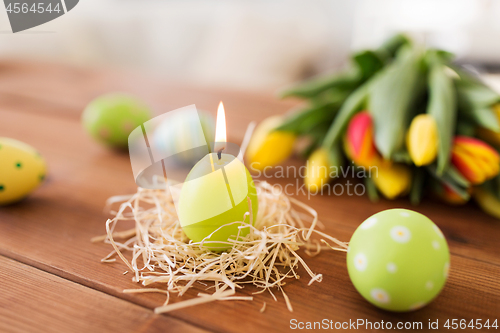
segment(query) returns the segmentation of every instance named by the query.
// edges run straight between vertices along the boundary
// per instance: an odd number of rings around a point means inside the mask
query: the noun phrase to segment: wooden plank
[[[23,97],[14,91],[9,93],[23,103],[12,100],[8,103],[0,97],[0,133],[35,145],[47,159],[50,167],[47,183],[30,198],[18,204],[0,209],[0,253],[71,280],[150,308],[160,305],[165,299],[160,295],[121,294],[123,289],[140,287],[121,273],[126,269],[122,263],[103,264],[98,261],[110,251],[110,246],[89,244],[90,237],[103,233],[106,216],[102,211],[105,200],[112,195],[135,192],[128,156],[107,150],[92,142],[81,129],[77,116],[63,114],[83,108],[88,87],[81,86],[84,93],[69,96],[81,98],[72,106],[65,106],[52,95],[38,101],[38,96]],[[325,253],[307,260],[314,271],[325,275],[324,281],[307,288],[307,279],[291,282],[285,286],[295,310],[289,314],[281,298],[277,304],[267,295],[256,296],[256,302],[220,302],[174,312],[171,315],[216,331],[241,331],[244,322],[246,331],[273,329],[279,331],[288,330],[290,319],[308,321],[326,318],[342,321],[351,318],[364,318],[374,321],[382,319],[394,322],[401,320],[426,320],[432,318],[491,318],[498,313],[500,255],[497,249],[497,238],[500,233],[500,224],[470,205],[453,209],[427,200],[417,208],[409,206],[404,200],[371,204],[366,197],[355,198],[346,195],[333,198],[329,196],[314,197],[308,203],[317,209],[328,233],[347,241],[357,225],[370,215],[380,210],[397,206],[415,209],[427,215],[441,227],[447,236],[452,254],[452,269],[449,282],[440,297],[428,307],[412,314],[393,314],[378,310],[364,301],[350,284],[345,265],[345,256],[341,253]],[[249,119],[259,119],[286,108],[282,105],[278,108],[262,99],[246,98],[244,106],[234,96],[231,105],[226,104],[230,138],[239,143]],[[178,97],[172,96],[171,106],[197,97],[199,93],[195,90]],[[214,110],[219,97],[207,93],[206,105],[214,103]],[[192,297],[205,289],[200,285],[186,296]],[[60,106],[60,111],[49,113],[49,103]],[[267,302],[267,310],[263,315],[258,312],[263,302]],[[272,181],[283,184],[296,179],[285,178]],[[44,87],[48,95],[58,89]],[[243,293],[250,295],[253,289],[246,287]],[[78,86],[78,80],[73,80],[72,86]],[[299,194],[298,198],[306,200],[306,196]]]
[[[144,308],[72,282],[4,257],[0,256],[0,281],[0,332],[64,332],[68,333],[75,332],[164,332],[168,330],[172,331],[195,332],[207,332],[207,331],[167,316],[159,316]]]

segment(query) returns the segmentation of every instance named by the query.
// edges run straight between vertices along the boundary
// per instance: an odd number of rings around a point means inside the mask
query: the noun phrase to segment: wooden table
[[[124,289],[140,287],[123,273],[126,269],[123,263],[100,263],[101,259],[111,250],[110,245],[90,243],[90,238],[105,233],[104,224],[108,216],[103,210],[106,198],[114,195],[134,193],[136,189],[131,171],[128,155],[108,150],[92,141],[82,129],[79,116],[86,104],[94,97],[106,92],[119,90],[133,93],[145,100],[159,113],[194,103],[200,108],[214,112],[220,99],[224,101],[227,114],[229,136],[232,141],[239,142],[248,123],[272,114],[285,112],[298,103],[294,101],[278,101],[273,97],[247,93],[189,88],[135,75],[41,63],[31,63],[3,60],[0,64],[0,135],[24,141],[38,148],[48,162],[49,173],[45,184],[26,200],[0,209],[0,332],[48,331],[61,332],[195,331],[251,332],[286,331],[290,329],[290,319],[300,322],[313,322],[325,319],[342,322],[360,319],[395,323],[421,321],[426,329],[428,321],[438,319],[441,327],[447,319],[498,319],[500,315],[500,222],[487,216],[472,204],[461,207],[449,207],[427,199],[419,207],[412,207],[404,200],[371,204],[366,197],[330,196],[315,197],[308,203],[317,210],[326,227],[326,232],[347,242],[356,227],[371,214],[387,208],[400,207],[414,209],[428,216],[440,226],[448,240],[452,256],[450,277],[441,295],[430,305],[416,312],[398,314],[379,310],[365,301],[352,286],[347,273],[344,252],[323,252],[315,258],[305,257],[313,271],[324,275],[323,282],[307,286],[308,278],[291,281],[285,287],[294,308],[293,314],[288,311],[282,298],[275,303],[268,294],[257,295],[254,301],[217,302],[175,311],[165,315],[155,315],[151,309],[163,303],[164,296],[156,294],[123,294]],[[184,299],[191,298],[204,289],[200,286],[188,292]],[[241,295],[251,295],[253,288],[244,288]],[[258,312],[265,301],[268,305],[264,313]]]

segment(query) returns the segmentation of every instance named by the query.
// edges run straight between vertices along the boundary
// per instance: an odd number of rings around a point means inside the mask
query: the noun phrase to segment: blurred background
[[[227,87],[239,89],[272,92],[283,86],[317,74],[334,71],[345,65],[350,51],[374,46],[397,31],[405,31],[430,46],[437,46],[456,53],[457,61],[472,64],[481,71],[494,74],[500,67],[500,43],[496,42],[500,40],[500,1],[492,0],[307,0],[235,0],[229,1],[179,0],[81,0],[75,9],[53,21],[23,32],[12,35],[6,12],[0,10],[0,58],[28,58],[81,65],[134,70],[152,73],[167,80],[202,86]],[[494,76],[485,76],[495,85]]]

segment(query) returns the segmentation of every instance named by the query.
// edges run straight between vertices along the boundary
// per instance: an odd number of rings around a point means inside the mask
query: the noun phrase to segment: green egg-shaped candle
[[[247,169],[240,160],[229,154],[222,154],[219,160],[217,153],[210,153],[201,159],[191,170],[182,186],[178,203],[178,211],[180,223],[186,235],[195,242],[199,242],[216,231],[206,242],[216,242],[214,243],[204,243],[205,248],[215,251],[221,251],[229,249],[232,245],[227,243],[229,238],[235,239],[236,235],[245,236],[249,231],[248,227],[239,228],[242,224],[235,223],[216,230],[222,226],[233,222],[242,221],[249,222],[249,217],[245,217],[245,213],[249,212],[248,198],[250,198],[253,218],[251,222],[253,224],[257,214],[258,206],[257,195],[254,183]]]
[[[119,93],[113,93],[100,96],[89,103],[82,115],[83,126],[92,137],[98,141],[112,147],[123,149],[127,148],[128,142],[128,137],[132,130],[139,126],[151,118],[152,115],[148,107],[140,100],[130,95]]]
[[[367,300],[376,306],[386,310],[402,312],[416,310],[426,305],[436,297],[444,286],[447,279],[450,266],[450,256],[447,243],[441,230],[427,217],[414,211],[403,209],[391,209],[377,213],[363,222],[354,233],[350,241],[347,256],[347,267],[350,278],[357,291]]]

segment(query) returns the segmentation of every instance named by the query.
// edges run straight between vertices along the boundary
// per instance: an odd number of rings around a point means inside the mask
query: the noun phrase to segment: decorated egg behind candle
[[[41,184],[45,177],[46,171],[46,165],[42,156],[31,146],[20,141],[8,138],[0,138],[0,205],[9,204],[21,200],[33,191],[37,187]]]
[[[125,149],[128,144],[128,137],[132,130],[139,126],[151,118],[151,113],[148,107],[140,100],[132,96],[120,93],[111,93],[99,97],[90,102],[83,112],[82,117],[83,126],[94,139],[111,147]]]
[[[410,210],[400,209],[392,209],[380,212],[370,217],[361,224],[354,233],[350,241],[347,257],[347,266],[350,278],[358,292],[368,301],[378,307],[392,311],[409,311],[419,309],[433,300],[443,288],[447,278],[450,265],[450,256],[447,243],[440,229],[429,219],[423,215]]]
[[[176,161],[192,166],[203,156],[198,156],[197,151],[190,149],[195,143],[204,140],[209,143],[214,140],[215,120],[209,113],[202,111],[198,111],[198,117],[187,116],[181,113],[175,115],[166,119],[158,125],[154,132],[153,139],[155,144],[159,149],[167,154],[174,152],[183,152],[175,155]],[[199,130],[201,124],[201,131]]]

